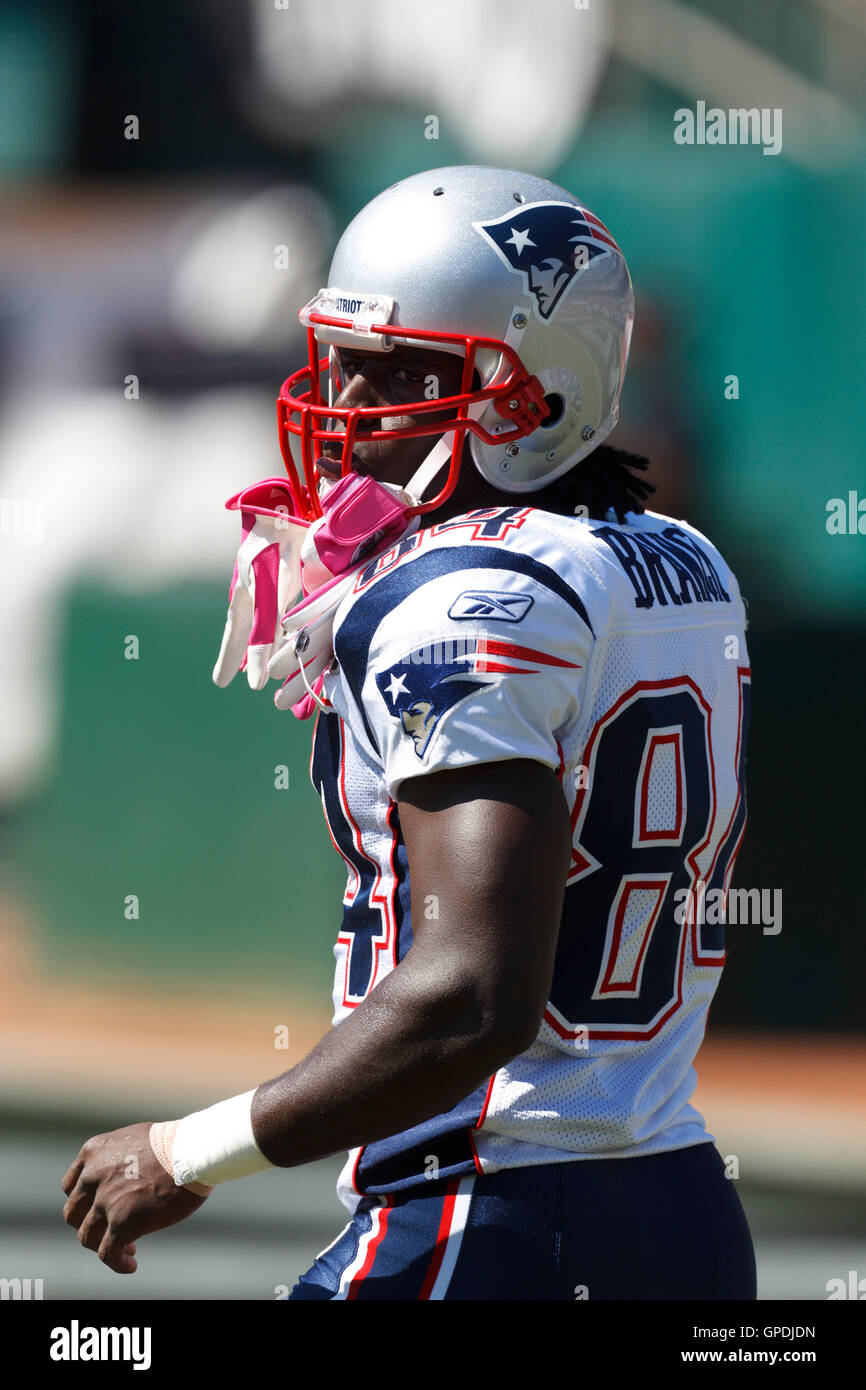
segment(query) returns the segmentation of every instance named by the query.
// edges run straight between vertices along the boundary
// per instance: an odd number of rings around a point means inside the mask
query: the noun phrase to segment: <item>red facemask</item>
[[[278,437],[293,493],[300,503],[299,516],[313,521],[322,515],[315,464],[325,443],[333,447],[339,437],[343,441],[340,460],[342,477],[351,472],[354,445],[365,442],[454,433],[446,482],[434,498],[416,504],[407,515],[411,516],[435,510],[451,495],[458,481],[465,437],[468,431],[487,444],[497,445],[529,435],[550,413],[540,381],[528,373],[515,350],[500,339],[448,333],[439,330],[398,327],[386,322],[369,323],[315,311],[313,306],[321,302],[324,291],[300,312],[301,321],[307,326],[309,364],[285,380],[277,398]],[[360,333],[369,345],[376,336],[388,343],[393,339],[457,348],[464,358],[460,391],[456,395],[411,403],[411,414],[421,416],[451,411],[449,419],[418,423],[402,429],[372,428],[383,416],[382,406],[347,408],[330,406],[322,399],[321,376],[329,371],[329,357],[320,358],[316,327],[326,328],[338,343],[340,329],[357,345]],[[511,369],[499,383],[471,390],[478,349],[490,349],[502,357]],[[494,435],[474,418],[469,408],[489,402],[508,425]],[[299,438],[304,484],[300,480],[290,446],[291,437]],[[388,301],[369,301],[369,308],[379,308]],[[341,390],[332,370],[332,385]]]

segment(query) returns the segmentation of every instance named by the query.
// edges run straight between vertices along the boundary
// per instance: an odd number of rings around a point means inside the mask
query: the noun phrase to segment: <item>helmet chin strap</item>
[[[410,479],[404,486],[404,491],[412,497],[416,504],[423,502],[425,492],[433,481],[445,466],[450,464],[453,449],[454,431],[449,431],[441,436]],[[468,406],[467,413],[473,419],[479,419],[489,405],[489,401],[481,401]],[[466,433],[464,432],[464,451],[466,448]],[[463,468],[465,453],[459,466]]]
[[[453,446],[453,431],[440,437],[411,478],[404,486],[404,490],[416,504],[423,502],[425,491],[446,464],[450,462]]]

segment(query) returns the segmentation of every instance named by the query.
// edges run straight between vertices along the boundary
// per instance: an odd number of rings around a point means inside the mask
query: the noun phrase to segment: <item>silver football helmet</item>
[[[285,381],[277,399],[280,442],[288,472],[310,518],[320,515],[314,464],[322,443],[343,434],[342,473],[350,472],[353,444],[366,440],[431,434],[441,436],[406,488],[419,513],[438,508],[456,485],[465,445],[477,471],[500,491],[518,494],[537,491],[575,466],[605,439],[616,424],[633,323],[633,289],[624,256],[604,224],[569,192],[543,178],[498,168],[458,166],[424,172],[399,182],[376,197],[352,221],[336,247],[327,284],[299,313],[308,331],[309,365]],[[397,430],[364,427],[381,423],[381,409],[340,409],[332,405],[340,388],[338,348],[388,352],[396,343],[458,353],[465,359],[460,394],[413,403],[414,426]],[[298,479],[290,446],[291,436],[299,439],[306,487]],[[421,500],[447,464],[448,474],[435,496]],[[450,410],[447,421],[424,422],[424,415]]]

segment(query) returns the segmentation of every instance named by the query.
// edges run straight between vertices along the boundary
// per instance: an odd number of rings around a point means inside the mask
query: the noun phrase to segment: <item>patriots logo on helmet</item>
[[[535,313],[545,321],[552,317],[572,279],[599,254],[620,250],[607,228],[588,210],[570,203],[540,202],[527,204],[490,222],[474,222],[473,227],[490,242],[500,258],[512,272],[521,275],[526,290],[535,297]]]
[[[575,664],[535,649],[488,637],[449,639],[413,649],[385,671],[375,675],[377,687],[391,715],[400,722],[403,732],[412,739],[417,757],[423,759],[437,725],[444,714],[480,688],[495,683],[504,675],[539,675],[539,666],[550,665],[578,668]]]

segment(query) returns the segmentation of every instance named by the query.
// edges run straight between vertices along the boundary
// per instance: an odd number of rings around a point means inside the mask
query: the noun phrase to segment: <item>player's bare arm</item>
[[[296,1068],[258,1088],[252,1107],[253,1129],[261,1150],[276,1165],[291,1166],[391,1135],[450,1108],[535,1039],[548,995],[570,851],[570,823],[556,774],[538,762],[515,760],[409,780],[402,786],[398,812],[411,866],[414,943],[399,966]]]

